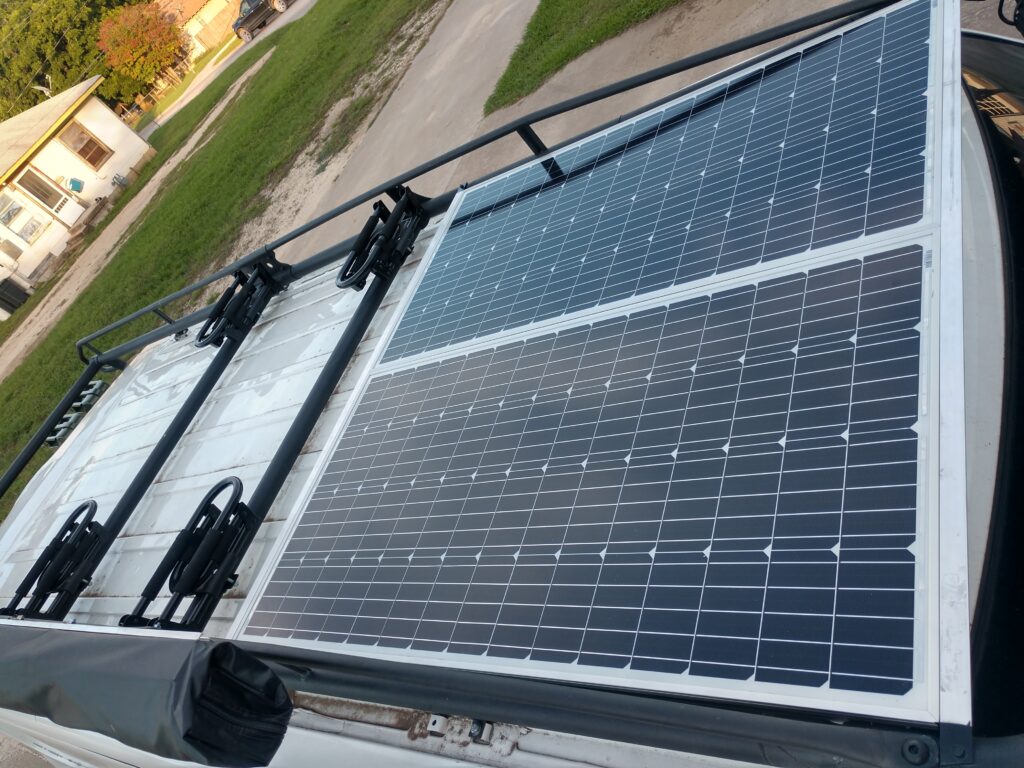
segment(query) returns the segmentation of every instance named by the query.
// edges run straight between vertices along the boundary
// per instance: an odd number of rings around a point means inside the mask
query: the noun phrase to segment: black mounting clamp
[[[7,606],[0,610],[0,616],[34,619],[47,619],[57,616],[69,599],[73,601],[88,585],[94,562],[97,558],[103,526],[94,520],[97,509],[96,501],[89,501],[80,505],[72,512],[21,582]],[[23,610],[19,608],[21,601],[31,593],[31,598]]]
[[[1015,0],[1012,17],[1007,15],[1004,8],[1006,0],[1000,0],[998,8],[998,14],[1000,19],[1005,23],[1016,28],[1024,36],[1024,0]]]
[[[426,222],[422,207],[426,199],[399,185],[387,193],[397,203],[392,211],[383,202],[378,201],[345,259],[336,279],[337,286],[342,289],[349,288],[359,291],[365,287],[368,277],[372,274],[391,281],[411,251],[417,235]]]
[[[142,592],[142,596],[132,613],[121,618],[119,626],[194,631],[202,630],[224,592],[237,582],[237,569],[246,547],[259,523],[241,500],[243,485],[237,477],[229,477],[217,483],[203,498],[187,525],[179,534]],[[157,618],[147,618],[144,614],[166,583],[171,597]],[[175,615],[182,603],[188,598],[192,599],[181,620],[176,620]],[[214,502],[228,490],[227,502],[221,507]]]
[[[268,252],[262,259],[254,264],[250,271],[241,270],[235,271],[233,281],[218,299],[196,337],[195,346],[199,348],[210,346],[220,347],[226,338],[241,338],[255,325],[272,297],[282,290],[287,285],[290,268],[278,262],[273,252]]]

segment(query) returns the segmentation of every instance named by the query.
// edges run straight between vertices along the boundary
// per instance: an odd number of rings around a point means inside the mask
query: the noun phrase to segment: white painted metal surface
[[[1001,255],[1003,247],[994,188],[982,135],[968,97],[962,96],[963,239],[964,249],[964,303],[971,310],[965,313],[965,369],[970,373],[965,378],[968,514],[969,570],[971,614],[976,610],[992,512],[996,479],[996,461],[1001,430],[1005,344],[1005,277]]]
[[[476,743],[468,736],[472,721],[459,717],[447,717],[443,731],[431,734],[428,729],[430,713],[315,697],[304,702],[309,708],[297,708],[284,741],[269,768],[308,768],[331,765],[368,766],[375,768],[451,768],[476,765],[500,768],[583,768],[597,766],[619,766],[631,768],[754,768],[750,763],[727,760],[498,723],[494,724],[490,743]],[[171,768],[196,764],[165,760],[94,733],[59,728],[43,718],[0,710],[0,732],[11,736],[39,752],[54,765],[81,768]]]
[[[338,291],[334,284],[335,267],[301,280],[273,301],[138,508],[70,618],[81,624],[113,626],[134,607],[142,587],[207,490],[224,476],[237,475],[251,493],[358,302],[360,294]],[[210,360],[214,351],[196,349],[189,338],[180,341],[166,340],[142,351],[23,493],[0,533],[0,599],[5,601],[69,513],[82,501],[96,499],[100,521],[111,510]],[[344,406],[416,266],[424,242],[429,241],[432,230],[428,229],[368,332],[358,354],[331,401],[240,570],[240,585],[223,599],[207,632],[213,636],[225,634],[271,544],[278,539],[283,518],[291,511]]]
[[[938,186],[936,204],[939,227],[939,295],[940,299],[938,425],[939,476],[938,481],[938,583],[931,582],[932,592],[937,592],[939,641],[938,658],[939,701],[938,718],[942,723],[965,724],[971,723],[971,680],[969,590],[967,552],[967,495],[964,339],[961,160],[961,85],[959,4],[954,0],[938,1],[936,15],[942,35],[940,79],[936,108],[940,111],[942,128],[934,177]]]

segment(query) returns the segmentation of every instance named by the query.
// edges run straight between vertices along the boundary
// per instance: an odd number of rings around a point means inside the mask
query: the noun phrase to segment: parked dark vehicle
[[[245,42],[251,41],[256,32],[273,18],[287,10],[288,4],[287,0],[242,0],[239,9],[239,16],[232,26],[237,36]]]

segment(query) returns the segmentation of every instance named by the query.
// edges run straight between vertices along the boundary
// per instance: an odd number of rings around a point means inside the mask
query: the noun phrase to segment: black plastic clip
[[[364,225],[337,276],[336,283],[339,288],[352,288],[358,291],[365,287],[369,275],[373,274],[384,279],[392,280],[411,251],[417,234],[424,228],[428,220],[421,206],[426,199],[403,187],[388,189],[388,195],[397,203],[391,212],[382,201],[374,203],[373,212]]]
[[[1007,15],[1004,8],[1006,0],[1000,0],[998,8],[998,17],[1005,23],[1016,28],[1024,36],[1024,0],[1017,0],[1013,8],[1012,16]]]
[[[241,339],[256,323],[272,297],[282,290],[288,282],[281,275],[291,270],[278,262],[273,252],[269,252],[248,271],[241,270],[235,271],[233,282],[221,295],[197,335],[194,343],[196,347],[220,346],[226,338]]]
[[[376,201],[373,206],[373,211],[360,232],[352,248],[346,256],[342,267],[336,279],[336,286],[342,289],[349,288],[359,291],[364,287],[373,265],[371,254],[380,243],[381,233],[377,232],[379,224],[386,224],[392,213],[382,201]]]
[[[237,568],[259,524],[241,499],[243,487],[238,477],[229,477],[216,484],[204,497],[187,525],[179,534],[142,592],[142,597],[132,613],[121,618],[120,625],[126,627],[143,627],[201,632],[224,592],[237,582]],[[166,583],[171,596],[158,618],[146,618],[145,613]],[[188,597],[192,599],[181,620],[174,620],[179,608]],[[222,509],[214,502],[228,489],[230,493]]]
[[[88,580],[80,576],[83,564],[90,564],[95,555],[104,526],[94,520],[97,509],[96,501],[89,501],[82,504],[73,511],[26,575],[8,605],[0,611],[0,615],[27,618],[48,618],[52,612],[55,616],[58,605],[72,595],[77,596],[88,584]],[[31,592],[32,596],[24,609],[19,609],[20,602]]]

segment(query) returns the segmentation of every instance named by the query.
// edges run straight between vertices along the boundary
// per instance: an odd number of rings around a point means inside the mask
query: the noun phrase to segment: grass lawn
[[[6,467],[82,370],[73,343],[88,333],[183,286],[217,262],[237,236],[244,223],[265,205],[260,193],[274,176],[284,171],[315,134],[330,106],[351,88],[405,21],[435,0],[333,0],[316,4],[306,16],[257,42],[151,138],[163,159],[186,141],[190,133],[244,71],[275,45],[277,49],[235,102],[218,119],[219,130],[191,158],[176,169],[116,257],[79,296],[44,341],[0,385],[0,468]],[[48,457],[45,448],[18,484],[0,500],[0,518],[6,515],[31,473]],[[101,342],[108,347],[153,327],[151,321],[142,320]],[[153,162],[133,188],[140,188],[159,165]]]
[[[220,47],[219,51],[214,58],[212,62],[214,64],[229,55],[242,45],[243,41],[239,38],[232,36],[232,38],[226,43]]]
[[[135,128],[136,131],[140,131],[147,125],[152,122],[180,98],[202,70],[220,56],[220,52],[227,48],[231,43],[230,40],[220,47],[206,51],[193,62],[193,66],[181,81],[167,90],[149,111],[143,113]],[[233,38],[239,44],[241,39]]]
[[[567,64],[598,44],[616,36],[628,28],[684,0],[565,0],[541,0],[528,25],[523,38],[485,105],[485,115],[512,104],[533,92]]]

